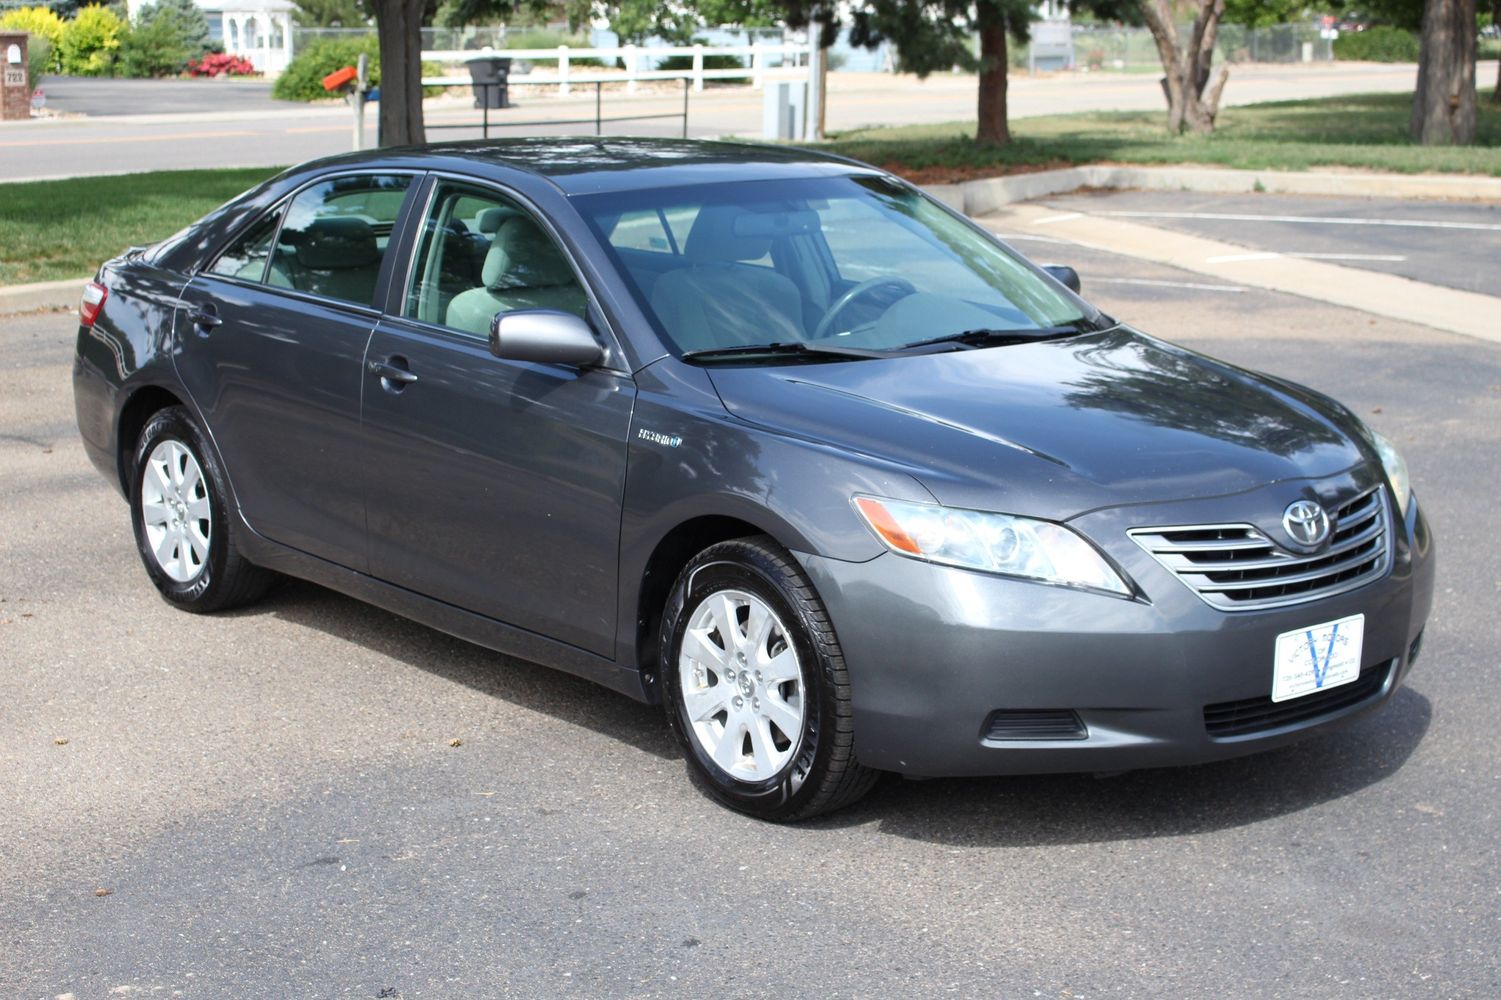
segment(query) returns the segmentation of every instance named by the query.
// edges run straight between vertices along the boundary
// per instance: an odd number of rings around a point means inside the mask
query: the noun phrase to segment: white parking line
[[[1087,280],[1087,284],[1108,284],[1131,285],[1235,293],[1241,293],[1247,291],[1245,287],[1233,285],[1215,284],[1136,278],[1112,278],[1091,276]]]
[[[1033,224],[1042,225],[1072,220],[1083,217],[1083,213],[1076,212],[1072,213],[1066,213],[1039,219]]]
[[[1323,225],[1377,226],[1501,232],[1501,224],[1434,220],[1261,215],[1245,213],[1142,211],[1103,210],[1091,214],[1111,217],[1253,222],[1268,222]],[[1080,217],[1076,214],[1038,220],[1038,224]]]
[[[1317,260],[1371,262],[1404,262],[1408,258],[1403,255],[1381,254],[1359,254],[1304,252],[1281,252],[1263,251],[1237,254],[1209,256],[1205,258],[1207,263],[1220,263],[1269,260],[1283,258],[1291,258]]]

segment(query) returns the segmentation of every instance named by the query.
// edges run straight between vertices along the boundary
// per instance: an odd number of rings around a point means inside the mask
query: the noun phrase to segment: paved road
[[[41,81],[48,108],[74,115],[107,116],[199,113],[219,114],[246,111],[269,112],[276,109],[302,111],[301,105],[271,100],[271,81],[259,79],[175,79],[153,80],[48,76]]]
[[[1108,310],[1168,337],[1330,390],[1404,445],[1440,541],[1441,576],[1423,660],[1387,711],[1341,734],[1248,760],[1101,780],[1086,776],[886,784],[845,814],[786,829],[725,814],[691,790],[658,713],[582,682],[475,648],[310,585],[288,584],[259,606],[233,615],[194,618],[168,609],[149,588],[132,547],[124,506],[82,458],[67,390],[72,319],[55,315],[0,320],[0,512],[0,789],[0,997],[179,995],[186,997],[807,996],[1486,998],[1501,996],[1501,704],[1495,672],[1501,353],[1495,346],[1072,247],[1087,291]]]
[[[350,113],[341,106],[287,108],[276,103],[204,113],[201,98],[182,114],[6,123],[0,126],[0,177],[15,179],[199,167],[283,165],[350,149]],[[973,76],[940,74],[923,81],[883,74],[837,73],[831,76],[828,124],[833,131],[872,125],[974,120],[975,84]],[[1225,96],[1228,104],[1361,92],[1411,90],[1415,77],[1414,66],[1335,65],[1239,66]],[[1163,107],[1156,76],[1136,74],[1064,74],[1013,78],[1008,94],[1010,113],[1015,117],[1104,109],[1139,110]],[[691,98],[690,135],[760,135],[763,95],[746,87],[712,88]],[[593,117],[593,95],[576,93],[567,98],[513,87],[519,107],[496,117],[517,120]],[[628,109],[615,113],[658,114],[679,111],[682,92],[670,86],[628,97],[622,93],[607,97],[607,107]],[[456,96],[429,101],[428,120],[439,124],[477,120],[467,101]],[[681,127],[676,121],[620,123],[618,134],[677,135]],[[222,88],[243,86],[220,81],[174,82],[169,87],[201,87],[204,94],[230,93]],[[524,134],[577,134],[580,126],[559,129],[524,128]],[[67,97],[55,96],[51,104],[67,111]],[[442,137],[461,138],[479,133],[445,132]],[[92,106],[81,96],[78,110]]]
[[[1251,272],[1271,252],[1406,276],[1420,281],[1494,296],[1501,288],[1494,262],[1501,259],[1501,204],[1476,202],[1425,202],[1388,199],[1349,199],[1261,194],[1234,196],[1168,192],[1100,192],[1048,198],[1046,204],[1063,212],[1073,211],[1128,220],[1241,245],[1251,251],[1238,264]]]

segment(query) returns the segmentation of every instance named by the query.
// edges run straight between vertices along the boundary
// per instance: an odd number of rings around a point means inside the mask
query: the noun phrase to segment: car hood
[[[1099,507],[1231,494],[1286,480],[1331,476],[1363,462],[1352,417],[1311,391],[1246,371],[1122,327],[1102,333],[1044,342],[845,363],[712,368],[709,374],[728,411],[743,420],[905,466],[942,504],[1065,519]]]

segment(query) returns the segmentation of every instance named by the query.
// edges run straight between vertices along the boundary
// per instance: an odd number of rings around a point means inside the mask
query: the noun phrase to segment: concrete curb
[[[73,279],[0,287],[0,316],[44,310],[72,308],[77,306],[85,283],[90,279],[86,275]]]
[[[1355,172],[1285,172],[1174,166],[1161,167],[1108,165],[1091,165],[927,187],[923,189],[944,203],[971,216],[987,214],[1004,205],[1085,188],[1168,190],[1208,193],[1272,193],[1354,197],[1501,201],[1501,177],[1439,174],[1371,174]]]

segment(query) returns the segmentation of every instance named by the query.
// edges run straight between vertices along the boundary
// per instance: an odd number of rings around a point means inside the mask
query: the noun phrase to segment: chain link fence
[[[1332,40],[1324,36],[1318,23],[1294,23],[1258,28],[1220,24],[1215,45],[1215,63],[1300,63],[1333,61]],[[1072,33],[1074,68],[1096,71],[1161,72],[1161,64],[1155,43],[1148,29],[1075,26]],[[1191,38],[1192,24],[1178,25],[1181,38]],[[1027,65],[1025,51],[1017,61],[1019,65]]]

